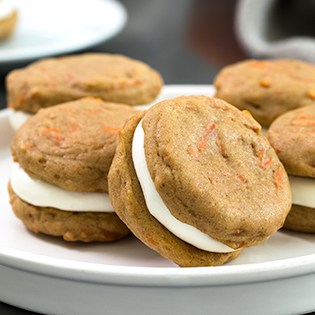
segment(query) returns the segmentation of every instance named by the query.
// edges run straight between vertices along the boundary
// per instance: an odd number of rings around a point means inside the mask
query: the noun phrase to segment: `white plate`
[[[18,20],[17,27],[12,37],[5,41],[0,43],[0,64],[19,62],[35,59],[46,56],[71,52],[77,50],[84,49],[109,39],[118,33],[126,23],[127,17],[126,11],[120,3],[113,0],[15,0],[18,11]]]
[[[280,231],[260,246],[245,249],[239,258],[228,264],[220,267],[180,268],[157,254],[132,237],[110,244],[68,244],[58,239],[33,234],[27,231],[11,212],[6,189],[11,161],[8,145],[13,133],[8,122],[9,110],[0,111],[0,214],[0,301],[38,312],[53,314],[122,314],[126,312],[130,314],[225,314],[288,314],[309,312],[315,309],[315,235],[292,233]],[[166,86],[158,99],[162,99],[184,94],[213,94],[212,86]]]

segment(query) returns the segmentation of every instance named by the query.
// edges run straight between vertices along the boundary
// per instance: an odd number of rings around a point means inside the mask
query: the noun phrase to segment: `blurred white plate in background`
[[[0,64],[22,62],[47,56],[71,52],[87,48],[98,44],[111,38],[119,32],[125,24],[127,19],[127,14],[125,9],[119,2],[112,0],[15,0],[16,5],[18,12],[18,21],[16,29],[11,38],[0,43]]]

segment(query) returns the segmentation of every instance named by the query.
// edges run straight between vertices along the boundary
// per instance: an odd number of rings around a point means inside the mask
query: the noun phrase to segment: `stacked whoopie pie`
[[[314,192],[315,163],[314,159],[315,143],[315,65],[296,60],[248,60],[229,66],[222,70],[215,79],[216,92],[217,96],[230,102],[239,108],[249,110],[258,122],[269,127],[267,137],[290,176],[289,179],[292,191],[293,205],[283,227],[294,231],[315,233],[315,211]]]
[[[11,145],[12,152],[15,163],[9,185],[12,208],[16,215],[32,231],[55,236],[61,236],[68,241],[112,241],[129,234],[129,230],[115,213],[109,202],[107,176],[116,148],[118,133],[128,118],[136,111],[127,104],[133,105],[151,102],[158,94],[162,86],[162,79],[158,73],[143,63],[123,56],[103,54],[85,54],[81,55],[47,59],[37,62],[23,69],[12,71],[7,78],[7,86],[9,107],[35,115],[25,122],[15,135]]]
[[[16,133],[12,141],[11,148],[15,163],[13,169],[9,186],[12,207],[15,214],[32,231],[55,236],[61,236],[68,241],[113,241],[126,235],[130,232],[117,216],[111,206],[108,197],[107,175],[116,147],[116,138],[125,121],[134,111],[130,106],[113,103],[106,103],[101,100],[93,98],[84,98],[79,100],[65,103],[42,110],[28,120]]]
[[[282,115],[274,121],[268,130],[267,136],[271,144],[276,151],[280,159],[284,165],[289,176],[292,192],[292,200],[293,204],[290,212],[286,219],[284,227],[294,231],[315,233],[315,193],[314,195],[315,172],[315,105],[311,105],[290,111]]]

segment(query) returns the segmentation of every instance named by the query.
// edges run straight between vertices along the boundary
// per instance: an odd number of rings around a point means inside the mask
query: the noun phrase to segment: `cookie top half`
[[[216,96],[223,99],[241,109],[249,110],[257,121],[263,125],[268,126],[279,116],[285,112],[300,107],[315,104],[315,66],[301,61],[293,60],[248,60],[225,67],[217,76],[214,83],[216,90]]]
[[[267,140],[260,132],[260,125],[249,115],[240,111],[221,100],[202,96],[184,97],[163,102],[149,110],[143,119],[144,138],[146,159],[151,176],[158,192],[173,215],[181,221],[198,227],[203,232],[227,244],[240,243],[250,244],[260,241],[276,231],[282,225],[290,205],[290,191],[287,176],[281,163]]]
[[[291,175],[302,176],[315,178],[315,105],[309,106],[290,111],[282,115],[274,121],[268,130],[267,136],[271,144],[274,148],[287,171]]]
[[[136,112],[133,108],[124,104],[107,103],[95,98],[89,97],[41,110],[27,121],[16,133],[11,144],[11,150],[14,158],[29,175],[43,180],[68,190],[86,192],[107,192],[108,188],[107,181],[107,175],[115,152],[117,141],[117,135],[130,115]]]
[[[17,110],[21,110],[31,113],[36,113],[40,108],[44,108],[64,102],[74,100],[88,96],[94,96],[103,99],[104,101],[122,103],[132,105],[146,104],[154,100],[159,93],[161,89],[163,82],[159,73],[144,63],[121,55],[101,54],[83,54],[56,58],[44,59],[34,63],[22,69],[12,71],[6,78],[6,84],[8,101],[8,105]]]

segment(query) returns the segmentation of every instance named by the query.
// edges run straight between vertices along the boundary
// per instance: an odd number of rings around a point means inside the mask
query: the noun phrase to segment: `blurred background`
[[[126,55],[144,61],[159,71],[162,75],[166,84],[211,84],[215,74],[225,65],[246,58],[245,54],[237,42],[233,29],[236,0],[211,1],[205,0],[173,0],[170,5],[168,0],[155,1],[151,0],[121,0],[120,3],[125,7],[127,14],[126,24],[118,34],[109,40],[101,41],[98,45],[75,51],[77,53],[87,51],[117,53]],[[14,33],[6,42],[0,43],[0,108],[6,108],[4,81],[9,70],[24,66],[37,58],[23,61],[23,50],[26,54],[32,40],[30,32],[23,33],[21,29],[20,33]],[[14,62],[1,62],[1,57],[4,59],[13,55],[17,49],[20,55],[15,58]],[[51,41],[46,43],[44,38],[38,39],[48,46],[55,44]],[[23,41],[25,45],[21,47],[16,38],[20,39],[24,35]],[[68,13],[69,26],[71,24],[71,13]],[[59,18],[54,16],[55,22],[57,27]],[[25,27],[32,27],[23,20]],[[67,32],[67,27],[62,32]],[[62,48],[58,55],[62,54]],[[43,49],[42,45],[38,51]],[[48,39],[49,34],[45,34]]]
[[[76,33],[76,28],[72,19],[75,14],[78,18],[77,22],[81,25],[88,20],[95,22],[94,17],[88,12],[77,12],[77,6],[73,10],[64,8],[74,4],[79,5],[83,0],[77,2],[68,0],[59,1],[47,0],[37,1],[38,6],[28,5],[29,1],[25,0],[23,4],[25,10],[32,10],[34,18],[28,21],[22,20],[29,29],[17,29],[10,38],[0,43],[0,108],[6,108],[5,79],[8,72],[15,68],[22,67],[40,58],[52,55],[62,55],[71,53],[92,52],[103,52],[123,54],[136,59],[144,61],[160,72],[166,84],[212,84],[214,77],[222,67],[249,57],[238,41],[235,35],[235,16],[237,0],[222,0],[218,1],[210,0],[119,0],[123,8],[120,18],[124,19],[124,12],[128,13],[126,21],[122,21],[111,34],[102,34],[94,40],[94,44],[89,41],[89,37],[93,32],[87,33],[82,30],[70,40],[66,39],[68,45],[66,49],[58,49],[58,40],[63,38],[69,31]],[[35,313],[13,307],[0,302],[0,314],[26,315]],[[292,11],[293,1],[278,1],[276,12],[287,12],[289,17]],[[292,25],[290,18],[284,18],[279,22],[273,14],[273,22],[278,23],[286,23]],[[60,33],[55,37],[50,37],[50,33],[59,28]],[[294,19],[295,26],[288,31],[295,32],[300,24]],[[47,19],[39,11],[39,5],[43,6]],[[52,19],[53,23],[49,26],[48,18]],[[22,12],[18,18],[24,18]],[[85,5],[92,2],[86,0]],[[95,34],[101,30],[96,28]],[[104,20],[108,18],[105,13]],[[266,3],[271,1],[259,1]]]

